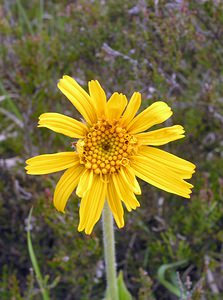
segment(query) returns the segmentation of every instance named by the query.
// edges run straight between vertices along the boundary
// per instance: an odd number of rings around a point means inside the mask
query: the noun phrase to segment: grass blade
[[[16,3],[19,11],[23,20],[27,27],[30,34],[30,35],[34,35],[34,33],[31,23],[28,18],[27,14],[20,1],[21,0],[16,0]]]
[[[28,218],[28,222],[27,239],[28,249],[30,257],[36,276],[41,292],[44,300],[50,300],[47,289],[44,286],[44,281],[40,271],[40,269],[36,258],[32,244],[30,230],[30,224],[33,208],[33,206],[30,210]]]
[[[15,104],[7,92],[2,82],[0,80],[0,92],[5,96],[5,100],[7,104],[7,108],[11,111],[10,112],[14,113],[14,114],[18,119],[22,120],[22,116],[20,112]]]

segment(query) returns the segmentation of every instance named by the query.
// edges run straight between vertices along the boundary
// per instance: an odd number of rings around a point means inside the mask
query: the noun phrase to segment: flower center
[[[84,165],[88,169],[92,169],[95,174],[109,174],[117,172],[121,166],[127,166],[129,163],[129,156],[135,153],[137,149],[137,141],[135,137],[129,134],[125,128],[123,128],[119,122],[115,120],[111,121],[104,120],[100,119],[96,123],[92,125],[84,139],[78,140],[77,145],[77,151],[80,157],[80,163]]]

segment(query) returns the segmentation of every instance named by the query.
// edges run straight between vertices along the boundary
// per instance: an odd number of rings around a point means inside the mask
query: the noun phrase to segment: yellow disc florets
[[[103,120],[99,120],[94,124],[92,125],[84,139],[78,140],[77,145],[77,151],[80,157],[80,163],[84,165],[88,169],[92,169],[95,174],[109,174],[117,172],[121,166],[127,166],[129,163],[129,156],[134,154],[136,150],[137,145],[137,141],[135,137],[129,134],[125,128],[123,128],[119,122],[115,120],[111,121]]]

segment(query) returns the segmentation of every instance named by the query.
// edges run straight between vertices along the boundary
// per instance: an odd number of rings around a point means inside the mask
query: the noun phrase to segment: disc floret
[[[137,146],[137,140],[131,135],[127,131],[117,120],[110,121],[101,119],[99,120],[89,128],[89,130],[84,139],[80,139],[77,143],[77,150],[79,154],[80,158],[80,163],[84,165],[88,169],[93,170],[95,174],[102,174],[104,175],[113,173],[118,172],[121,166],[127,166],[129,163],[129,156],[133,154],[136,150]]]

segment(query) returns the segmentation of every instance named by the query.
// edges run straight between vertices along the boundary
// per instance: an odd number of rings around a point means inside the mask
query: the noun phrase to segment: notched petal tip
[[[62,79],[59,79],[57,83],[57,87],[61,90],[61,85],[64,79],[60,78]]]
[[[191,197],[191,193],[193,192],[191,192],[187,195],[182,196],[183,198],[190,199]]]
[[[53,206],[56,208],[57,212],[61,213],[66,214],[65,210],[63,209],[61,209],[55,205]]]
[[[69,80],[69,79],[73,80],[74,79],[70,76],[65,74],[65,76],[64,74],[62,78],[65,79]]]
[[[123,228],[125,224],[123,219],[123,223],[119,224],[116,222],[116,224],[119,229]]]
[[[148,147],[144,147],[144,155],[136,157],[134,157],[134,161],[132,165],[135,170],[137,176],[143,180],[161,189],[166,191],[189,199],[192,192],[193,185],[185,181],[184,179],[188,179],[191,175],[190,168],[190,163],[184,160],[166,152],[159,150],[155,148]],[[152,154],[158,154],[156,155]]]
[[[59,84],[63,81],[73,81],[74,80],[71,76],[67,75],[63,75],[62,78],[59,79],[57,83],[57,87],[58,85]]]
[[[25,169],[27,174],[30,174],[28,173],[30,170],[30,165],[27,164],[24,168]]]
[[[92,228],[88,230],[86,228],[85,230],[85,234],[90,235],[91,235],[93,228]]]
[[[32,157],[26,160],[25,162],[27,166],[25,167],[28,167],[32,162],[35,158],[37,156],[33,156],[35,157]]]
[[[47,112],[46,113],[42,113],[39,117],[39,120],[44,118],[48,116],[48,114],[51,114]]]
[[[31,174],[33,173],[27,170],[26,173],[26,174],[30,175],[34,175],[36,174]]]
[[[83,226],[80,227],[80,225],[78,225],[78,230],[77,228],[78,232],[83,232],[83,230],[85,234],[90,235],[92,233],[93,229],[93,227],[89,229],[88,229]]]

